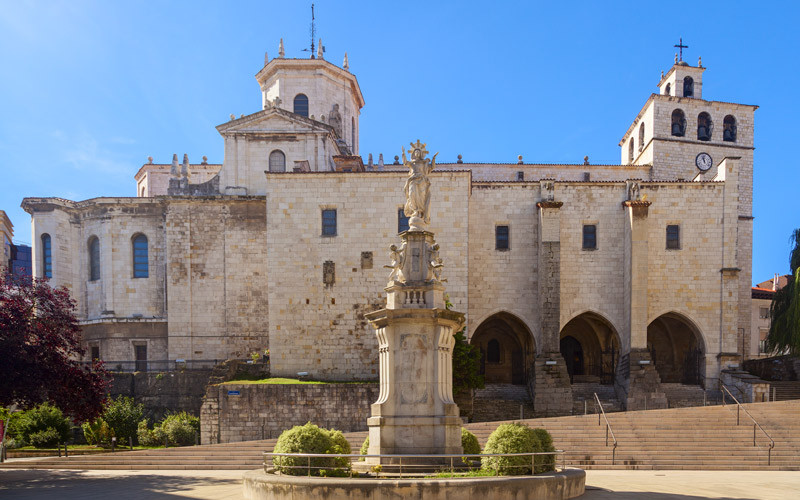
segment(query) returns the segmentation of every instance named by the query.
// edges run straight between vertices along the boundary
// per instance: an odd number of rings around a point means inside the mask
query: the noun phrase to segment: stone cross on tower
[[[430,182],[428,175],[435,165],[435,159],[425,159],[425,145],[418,141],[412,145],[410,162],[403,153],[404,164],[410,169],[404,189],[407,198],[405,212],[410,218],[410,229],[400,234],[401,244],[390,247],[391,271],[386,289],[387,299],[386,308],[365,315],[376,330],[379,347],[380,389],[378,400],[371,407],[371,416],[368,420],[370,442],[369,454],[461,454],[461,420],[452,393],[452,353],[455,342],[454,335],[464,323],[464,314],[446,309],[442,273],[443,263],[433,233],[426,230],[430,217]],[[367,465],[392,464],[394,459],[367,458]],[[436,459],[416,460],[419,464],[434,464]],[[402,463],[411,463],[414,459],[404,459]]]

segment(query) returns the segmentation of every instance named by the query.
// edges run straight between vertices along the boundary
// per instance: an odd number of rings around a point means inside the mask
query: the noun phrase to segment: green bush
[[[489,437],[483,453],[488,454],[515,453],[529,453],[542,451],[539,440],[535,432],[524,424],[519,423],[501,424]],[[482,469],[496,471],[501,475],[522,475],[531,473],[531,457],[527,456],[517,457],[482,457]]]
[[[542,452],[554,452],[555,450],[552,438],[548,431],[542,428],[538,428],[533,430],[539,441]],[[539,473],[553,471],[555,468],[556,455],[543,455],[536,457],[536,468],[535,473]]]
[[[137,434],[138,423],[143,417],[143,404],[136,404],[132,398],[119,395],[116,399],[111,399],[106,403],[102,418],[108,425],[113,435],[117,437],[120,444],[127,444],[128,438],[133,437],[135,438]]]
[[[328,454],[341,453],[343,437],[340,432],[323,429],[309,422],[302,426],[297,426],[285,431],[280,435],[274,448],[274,453],[295,453]],[[349,471],[349,462],[345,459],[319,458],[310,459],[311,470],[310,474],[323,476],[340,475]],[[309,459],[297,457],[275,457],[276,470],[286,475],[309,475]],[[348,443],[346,450],[350,448]]]
[[[475,435],[466,429],[462,427],[461,432],[461,442],[463,451],[466,455],[481,454],[481,448]],[[466,464],[470,464],[477,458],[463,457],[462,459]]]
[[[184,411],[167,415],[160,425],[161,429],[166,436],[171,444],[179,446],[188,446],[195,444],[195,437],[199,435],[200,431],[200,427],[199,418],[192,415]]]
[[[366,455],[368,454],[369,444],[369,435],[367,435],[360,449],[360,455]],[[364,461],[365,459],[360,457],[359,461]]]
[[[113,433],[107,423],[101,418],[99,418],[93,422],[87,422],[82,425],[83,434],[88,444],[93,445],[105,445],[110,444]]]
[[[137,432],[138,443],[143,446],[151,446],[149,447],[163,446],[165,441],[166,435],[160,425],[156,425],[154,429],[148,429],[148,422],[146,419],[139,422]]]
[[[14,438],[21,438],[23,442],[30,444],[36,447],[50,447],[68,441],[71,436],[71,423],[58,408],[48,404],[44,404],[21,413],[13,419]],[[32,442],[35,436],[36,443]]]
[[[50,427],[45,430],[40,430],[29,435],[28,440],[29,443],[36,448],[53,448],[59,445],[63,441],[57,430],[51,427]]]

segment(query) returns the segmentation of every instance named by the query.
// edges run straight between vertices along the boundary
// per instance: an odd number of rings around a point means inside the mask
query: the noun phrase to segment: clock
[[[712,166],[712,159],[710,155],[705,152],[700,152],[696,157],[695,163],[698,169],[703,172],[708,171]]]

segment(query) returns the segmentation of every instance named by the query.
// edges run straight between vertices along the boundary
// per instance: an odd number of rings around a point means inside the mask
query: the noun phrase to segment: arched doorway
[[[566,324],[560,334],[560,351],[566,363],[571,382],[599,382],[605,384],[613,384],[619,353],[619,337],[613,326],[604,318],[598,314],[590,312],[586,312],[575,317]]]
[[[525,324],[517,317],[509,313],[502,312],[490,316],[478,326],[470,339],[470,343],[479,347],[481,354],[481,373],[485,376],[485,383],[507,383],[524,385],[527,380],[527,370],[528,360],[532,359],[535,354],[533,336]]]
[[[705,348],[702,340],[702,336],[692,322],[678,313],[671,312],[662,315],[651,322],[647,330],[647,342],[653,363],[663,383],[701,384],[704,373]]]

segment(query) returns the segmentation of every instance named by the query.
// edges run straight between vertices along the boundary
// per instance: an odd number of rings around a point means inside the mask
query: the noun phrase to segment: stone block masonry
[[[281,385],[277,384],[242,384],[230,383],[208,386],[201,410],[201,442],[208,444],[237,442],[278,437],[283,430],[310,422],[324,428],[333,428],[346,432],[367,430],[367,418],[370,414],[370,404],[377,400],[379,389],[378,383]]]

